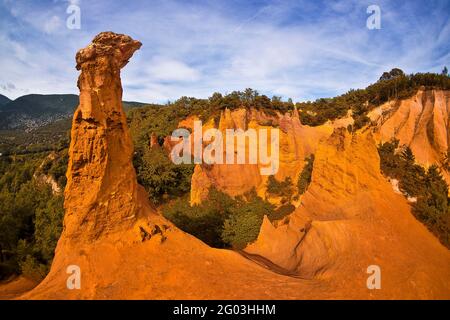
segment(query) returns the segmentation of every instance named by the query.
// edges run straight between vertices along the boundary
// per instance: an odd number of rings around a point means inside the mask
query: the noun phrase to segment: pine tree
[[[401,153],[401,157],[405,160],[407,164],[412,165],[410,164],[414,164],[415,160],[415,157],[410,147],[409,146],[405,146],[402,151]]]

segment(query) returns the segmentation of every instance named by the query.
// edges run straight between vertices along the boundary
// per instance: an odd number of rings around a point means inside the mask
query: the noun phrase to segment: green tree
[[[231,247],[236,249],[240,249],[257,239],[264,215],[268,215],[269,219],[281,218],[281,214],[288,214],[285,209],[281,212],[276,212],[271,204],[257,196],[256,191],[252,190],[241,197],[233,198],[213,188],[209,191],[208,200],[198,205],[190,206],[186,196],[171,203],[167,204],[163,207],[163,215],[184,231],[190,233],[211,246],[220,248]]]
[[[299,176],[299,178],[297,184],[298,193],[301,194],[305,193],[311,181],[314,162],[315,156],[314,158],[314,154],[309,155],[311,156],[305,158],[306,163]]]
[[[403,150],[401,152],[401,156],[406,163],[408,164],[406,165],[411,165],[415,163],[415,157],[410,147],[408,146],[404,146]]]
[[[277,196],[282,198],[281,201],[283,204],[291,201],[294,192],[294,188],[291,177],[286,177],[283,181],[279,181],[273,176],[269,176],[267,183],[267,194],[271,195],[272,196]]]
[[[397,68],[393,68],[392,70],[388,72],[384,72],[382,76],[381,75],[380,80],[389,80],[393,79],[397,77],[403,76],[405,75],[403,71],[401,69]]]
[[[191,177],[193,173],[194,165],[175,165],[169,158],[167,153],[161,148],[147,148],[144,152],[143,156],[135,160],[135,166],[137,167],[138,181],[147,191],[151,200],[155,203],[161,203],[164,199],[164,198],[180,196],[190,191]]]
[[[63,204],[64,200],[63,196],[59,195],[49,199],[45,206],[36,210],[35,219],[35,230],[34,234],[36,247],[40,254],[40,255],[47,265],[50,265],[54,255],[54,251],[62,231],[64,212]]]
[[[259,234],[264,215],[271,216],[274,212],[274,207],[257,196],[255,191],[251,195],[247,195],[248,200],[246,201],[239,199],[231,209],[231,211],[228,217],[224,222],[222,236],[221,234],[222,240],[234,249],[243,249],[250,243],[256,240]]]

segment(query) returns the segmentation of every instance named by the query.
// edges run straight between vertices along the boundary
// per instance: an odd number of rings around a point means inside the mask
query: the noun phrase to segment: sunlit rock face
[[[449,123],[450,111],[450,91],[440,90],[428,90],[422,89],[410,98],[397,101],[391,101],[371,111],[369,115],[372,121],[376,123],[378,130],[377,138],[381,141],[388,141],[393,138],[398,139],[400,144],[409,146],[413,152],[417,162],[425,166],[433,164],[441,165],[447,154],[450,140],[450,127]],[[448,184],[450,181],[450,176],[448,172],[443,170],[444,176]]]
[[[380,266],[386,276],[383,281],[383,289],[404,296],[410,294],[422,297],[429,295],[449,296],[450,286],[439,279],[449,279],[448,266],[450,262],[450,252],[412,215],[410,206],[402,194],[395,193],[389,181],[380,173],[380,161],[377,149],[377,143],[371,130],[350,134],[345,128],[335,130],[333,134],[317,148],[311,182],[298,208],[286,218],[272,222],[265,218],[257,240],[244,250],[250,254],[264,257],[290,274],[296,274],[303,279],[320,279],[326,281],[336,281],[342,283],[365,283],[367,276],[366,269],[372,265]],[[374,297],[377,293],[367,290],[368,295]]]
[[[97,237],[106,232],[130,227],[136,221],[137,187],[135,171],[132,165],[133,145],[127,127],[125,114],[122,107],[122,91],[120,69],[124,67],[135,51],[141,47],[141,43],[132,39],[129,36],[106,32],[96,36],[90,45],[78,52],[76,56],[77,69],[82,71],[77,82],[80,92],[80,104],[74,115],[71,135],[70,156],[67,176],[68,182],[65,191],[65,206],[66,214],[64,224],[65,228],[64,232],[66,237]]]
[[[327,138],[333,131],[333,124],[328,124],[315,127],[306,126],[301,124],[297,110],[292,113],[268,115],[259,110],[242,108],[234,110],[225,109],[221,114],[217,127],[225,137],[226,129],[243,130],[268,130],[268,136],[273,128],[279,131],[279,168],[274,176],[279,182],[289,177],[295,186],[305,163],[305,158],[315,152],[320,140]],[[198,204],[207,198],[209,189],[213,187],[232,196],[241,195],[254,189],[263,198],[269,197],[266,193],[268,176],[261,174],[261,169],[267,166],[258,160],[258,164],[229,164],[197,165],[192,178],[191,189],[191,204]],[[247,140],[245,147],[246,157],[248,159],[249,144]],[[277,204],[280,199],[268,198],[269,201]],[[271,150],[271,142],[268,138],[267,150]],[[202,130],[208,129],[212,125],[208,123]],[[234,150],[238,150],[237,139]],[[188,124],[183,121],[183,125]]]

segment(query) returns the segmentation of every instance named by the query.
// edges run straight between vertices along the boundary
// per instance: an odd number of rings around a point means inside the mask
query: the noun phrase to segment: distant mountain
[[[42,127],[60,120],[70,118],[79,103],[79,99],[78,95],[70,94],[58,94],[50,95],[30,94],[18,98],[12,101],[6,97],[0,95],[0,130],[23,129],[29,131]],[[143,106],[143,103],[135,102],[124,102],[123,103],[125,109]]]
[[[78,95],[68,94],[43,95],[35,94],[28,95],[22,96],[10,102],[3,107],[2,112],[18,112],[25,113],[29,115],[39,116],[43,113],[62,113],[73,112],[79,101]]]
[[[7,97],[3,95],[0,94],[0,106],[2,106],[10,102],[12,101]]]
[[[28,95],[22,96],[2,106],[0,110],[0,129],[20,129],[31,130],[45,125],[71,116],[79,101],[78,96],[73,94],[51,95],[30,94]]]
[[[150,104],[148,104],[139,102],[131,101],[124,101],[122,102],[124,110],[124,111],[128,111],[129,109],[142,107],[148,105]]]

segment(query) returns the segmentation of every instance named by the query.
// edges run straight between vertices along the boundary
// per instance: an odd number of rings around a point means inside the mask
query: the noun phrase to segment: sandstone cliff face
[[[450,182],[450,175],[442,166],[443,159],[447,153],[450,136],[449,118],[450,114],[450,92],[439,90],[420,90],[412,98],[396,101],[391,101],[369,112],[369,118],[374,122],[377,129],[374,135],[377,142],[385,142],[394,138],[399,139],[401,145],[410,146],[415,156],[417,162],[425,166],[436,164],[440,166],[448,183]],[[320,141],[330,135],[334,128],[346,127],[354,122],[350,113],[345,117],[318,127],[311,127],[302,125],[296,113],[289,115],[268,116],[260,112],[253,110],[238,109],[233,111],[225,110],[221,115],[218,128],[222,131],[231,128],[247,129],[279,126],[281,130],[280,143],[280,169],[276,176],[277,180],[282,180],[289,176],[295,183],[304,165],[304,158],[315,151]],[[216,165],[212,166],[198,166],[195,170],[192,180],[191,203],[199,203],[207,197],[208,189],[213,186],[233,196],[244,193],[255,188],[260,196],[265,197],[265,186],[267,182],[267,177],[260,177],[257,166],[245,165]]]
[[[377,123],[378,133],[377,138],[381,141],[388,141],[392,138],[399,139],[401,145],[406,145],[411,148],[416,158],[417,162],[425,166],[435,164],[442,165],[443,156],[447,154],[450,138],[450,128],[449,124],[450,110],[450,91],[436,90],[419,90],[413,97],[399,101],[389,102],[373,110],[368,116]],[[450,181],[450,177],[447,172],[443,172],[448,183]]]
[[[378,265],[385,276],[382,289],[399,294],[402,289],[405,297],[410,293],[423,298],[428,295],[438,297],[441,293],[448,297],[450,274],[447,268],[450,264],[450,253],[425,227],[415,220],[405,199],[393,191],[391,186],[381,174],[379,168],[379,159],[374,138],[370,131],[352,135],[341,129],[335,131],[328,140],[319,146],[316,153],[311,184],[304,196],[300,207],[292,214],[283,220],[272,224],[269,220],[265,219],[257,241],[246,248],[246,252],[257,257],[261,256],[278,266],[286,273],[295,274],[304,279],[338,280],[344,286],[348,283],[364,283],[366,276],[360,272],[370,265]]]
[[[140,48],[141,44],[127,36],[110,33],[102,33],[96,37],[89,46],[79,51],[76,56],[77,68],[81,73],[78,82],[80,93],[80,104],[74,115],[71,134],[70,156],[67,175],[67,186],[65,190],[65,206],[64,237],[98,237],[104,233],[129,228],[135,222],[138,211],[137,202],[137,184],[132,163],[133,145],[127,128],[126,119],[122,106],[122,94],[120,70],[136,50]]]
[[[227,109],[223,111],[220,117],[218,129],[225,135],[225,129],[240,129],[244,130],[251,129],[259,130],[264,129],[270,130],[275,128],[280,130],[279,169],[275,176],[278,181],[282,181],[289,176],[295,184],[304,166],[306,157],[315,152],[317,146],[320,140],[330,135],[333,129],[333,125],[327,125],[316,127],[305,126],[301,124],[296,109],[292,115],[288,114],[272,116],[267,115],[254,109],[247,110],[242,108],[231,111]],[[266,198],[266,188],[268,176],[261,175],[261,168],[265,165],[257,164],[231,164],[197,165],[192,178],[191,189],[191,204],[199,204],[207,197],[209,188],[213,187],[232,196],[241,195],[254,188],[261,197]],[[275,203],[277,199],[267,199]],[[247,154],[248,156],[248,144],[246,144]],[[267,147],[270,149],[270,139]]]
[[[213,187],[232,196],[245,193],[258,186],[262,183],[263,179],[261,175],[257,164],[223,164],[203,165],[196,165],[191,183],[191,204],[198,204],[207,198],[210,187]],[[249,127],[255,126],[247,122],[248,111],[244,109],[239,109],[232,112],[227,109],[221,113],[218,128],[225,138],[225,129],[241,129],[245,131]],[[248,143],[246,143],[246,149],[244,152],[248,160]],[[205,130],[211,127],[211,122],[202,128]],[[237,144],[235,144],[235,150],[237,150]],[[224,160],[225,158],[225,149],[224,151]]]

